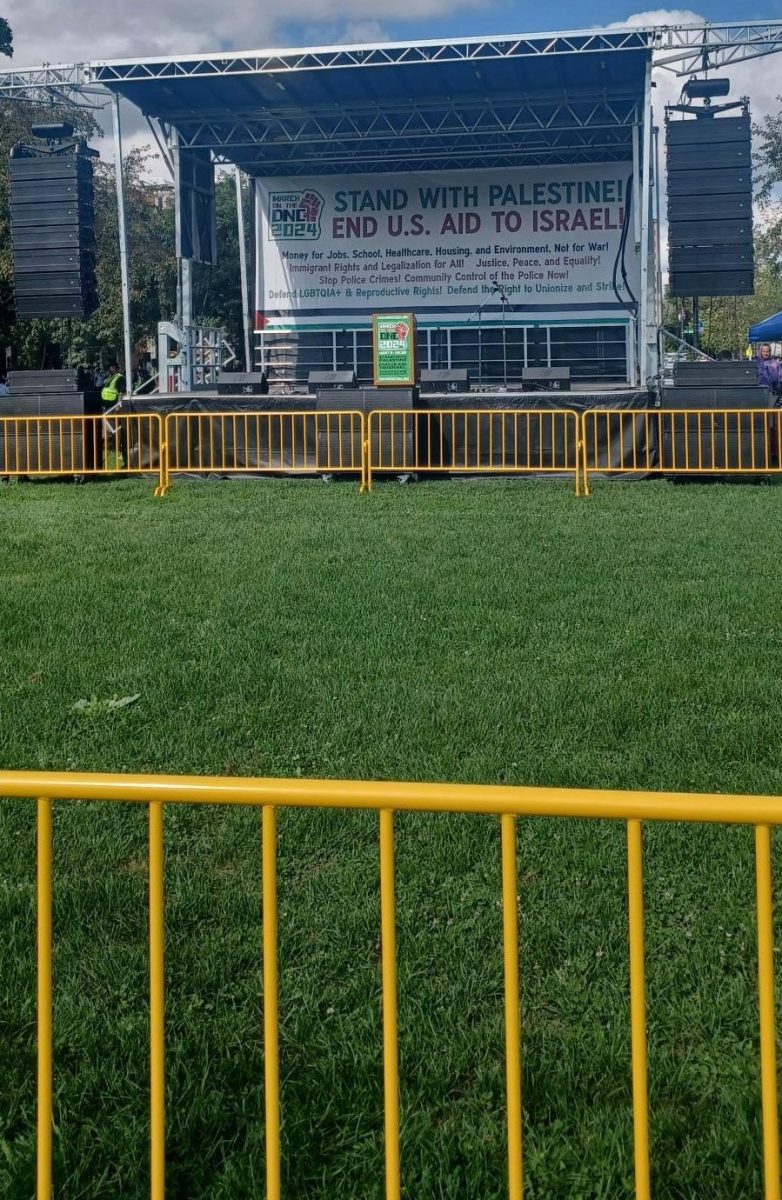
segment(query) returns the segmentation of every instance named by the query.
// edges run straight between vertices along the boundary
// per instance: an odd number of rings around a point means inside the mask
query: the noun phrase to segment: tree
[[[6,18],[0,17],[0,54],[10,57],[13,57],[13,36],[11,28]]]

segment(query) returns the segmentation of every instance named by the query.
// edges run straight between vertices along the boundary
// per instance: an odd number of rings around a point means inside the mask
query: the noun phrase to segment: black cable
[[[619,244],[614,262],[612,274],[612,286],[617,299],[622,306],[635,315],[638,306],[638,302],[628,282],[625,255],[631,214],[633,191],[633,179],[632,175],[627,178],[624,219]],[[630,298],[630,303],[620,294],[617,276],[621,264],[622,280]]]

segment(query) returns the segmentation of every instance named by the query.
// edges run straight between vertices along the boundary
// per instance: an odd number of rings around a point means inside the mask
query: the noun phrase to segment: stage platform
[[[353,400],[357,411],[370,411],[374,401],[379,409],[389,409],[389,392],[385,389],[360,388],[322,391],[319,396],[298,392],[260,396],[221,396],[215,389],[165,395],[136,396],[123,403],[122,411],[133,412],[153,411],[161,412],[194,410],[208,412],[310,412],[327,408],[327,397],[341,410],[349,409]],[[408,402],[399,407],[423,411],[440,410],[512,410],[561,408],[580,411],[587,408],[645,408],[654,406],[654,396],[648,390],[623,387],[603,388],[574,387],[571,391],[523,392],[519,389],[459,392],[419,393],[412,405]]]

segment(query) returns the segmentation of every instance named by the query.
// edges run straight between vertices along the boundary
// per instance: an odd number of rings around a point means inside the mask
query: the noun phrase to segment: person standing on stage
[[[756,361],[758,378],[758,384],[769,388],[777,399],[782,392],[782,371],[779,360],[771,356],[771,348],[768,343],[764,343],[760,345]]]

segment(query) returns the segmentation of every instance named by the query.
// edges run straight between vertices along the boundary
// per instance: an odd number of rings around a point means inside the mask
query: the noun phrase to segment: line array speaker
[[[738,117],[720,117],[698,110],[698,116],[667,122],[667,170],[670,292],[674,296],[724,296],[753,294],[754,289],[754,260],[752,216],[751,123],[748,110]]]
[[[10,165],[10,211],[16,309],[19,317],[66,318],[87,319],[97,308],[98,300],[95,270],[95,231],[93,163],[85,147],[77,142],[62,146],[18,146],[13,150]]]

